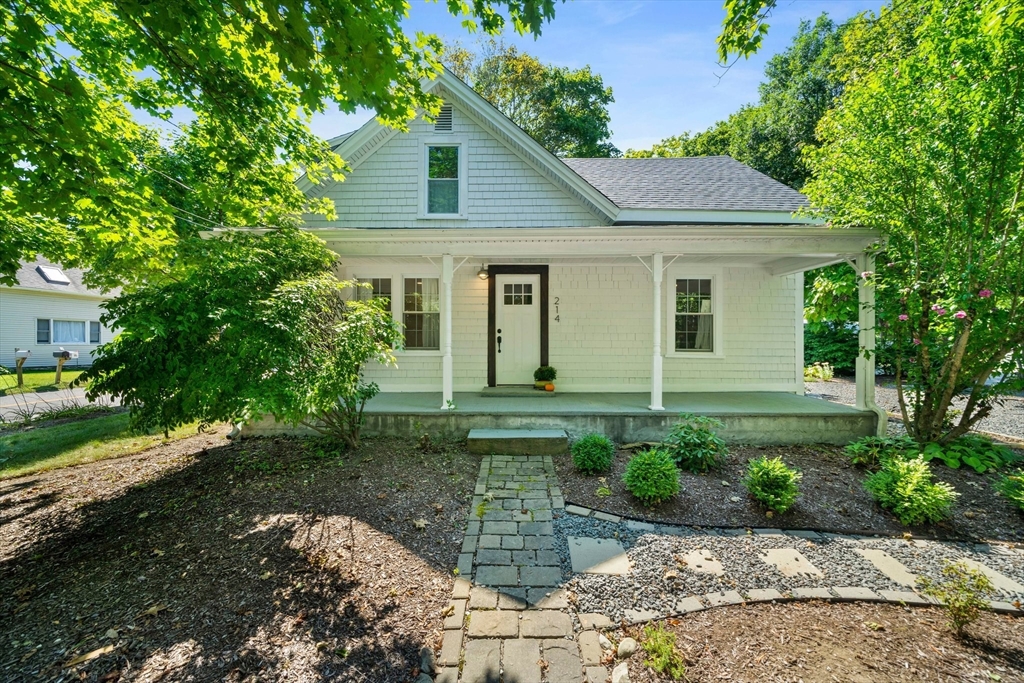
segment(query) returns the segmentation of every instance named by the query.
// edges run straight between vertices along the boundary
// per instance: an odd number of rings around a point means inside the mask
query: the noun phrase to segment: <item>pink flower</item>
[[[979,291],[978,296],[981,298],[987,298],[991,297],[993,293],[992,290],[988,289],[983,289]]]
[[[897,318],[901,321],[907,321],[910,317],[906,314],[900,314]]]
[[[865,280],[869,279],[870,277],[874,275],[873,271],[865,271],[861,273],[861,278]]]
[[[958,310],[954,315],[955,318],[962,319],[967,317],[967,316],[966,312],[962,310]]]
[[[916,345],[920,345],[921,343],[920,339],[916,338],[913,338],[913,344]]]
[[[943,315],[947,312],[946,309],[941,306],[937,304],[931,307],[931,310],[936,312],[939,315]]]

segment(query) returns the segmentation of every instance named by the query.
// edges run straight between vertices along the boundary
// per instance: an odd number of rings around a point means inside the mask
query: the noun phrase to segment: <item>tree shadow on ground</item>
[[[459,450],[424,455],[407,442],[383,441],[342,459],[312,442],[275,438],[230,444],[189,456],[186,464],[64,514],[39,537],[0,563],[0,676],[5,680],[278,680],[404,681],[413,679],[420,663],[419,650],[440,626],[440,612],[450,596],[452,575],[477,461]],[[8,505],[4,525],[41,513],[54,494],[45,492],[19,503],[30,512]],[[39,483],[36,477],[3,490],[5,497]],[[73,658],[99,650],[101,654],[74,666],[66,666]],[[425,533],[412,522],[430,519]]]

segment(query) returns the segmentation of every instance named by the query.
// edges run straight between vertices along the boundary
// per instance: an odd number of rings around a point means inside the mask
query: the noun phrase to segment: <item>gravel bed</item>
[[[977,429],[1024,440],[1024,397],[1008,395],[1002,405],[995,405],[990,415],[978,423]],[[847,405],[854,405],[856,392],[855,382],[848,378],[836,378],[827,382],[805,382],[805,395]],[[897,392],[890,382],[881,379],[876,385],[876,403],[888,412],[899,414]],[[962,398],[954,401],[954,407],[962,408],[966,400]],[[890,419],[890,433],[894,433],[892,421]]]

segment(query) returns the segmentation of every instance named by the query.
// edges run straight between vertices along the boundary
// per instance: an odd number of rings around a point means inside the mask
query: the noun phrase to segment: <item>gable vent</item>
[[[435,120],[434,127],[435,132],[452,132],[453,128],[452,117],[452,105],[442,105],[440,111]]]

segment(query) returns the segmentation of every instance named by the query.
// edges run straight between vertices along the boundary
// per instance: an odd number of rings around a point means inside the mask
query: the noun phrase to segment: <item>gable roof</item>
[[[65,268],[59,264],[55,264],[41,257],[37,257],[34,261],[22,261],[18,270],[15,275],[17,282],[16,288],[102,298],[107,298],[116,295],[116,291],[106,295],[99,290],[87,287],[83,280],[84,273],[81,269],[73,268]],[[58,269],[67,277],[68,283],[55,282],[48,280],[40,269],[40,265]]]
[[[673,158],[569,158],[562,161],[621,208],[715,211],[776,211],[793,212],[810,205],[805,196],[789,187],[727,156]]]

